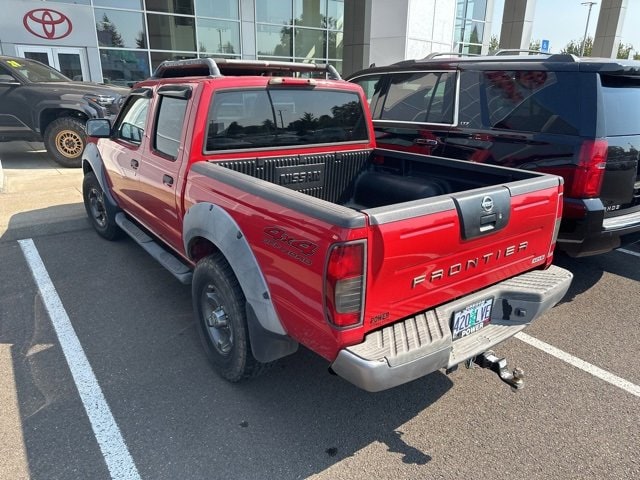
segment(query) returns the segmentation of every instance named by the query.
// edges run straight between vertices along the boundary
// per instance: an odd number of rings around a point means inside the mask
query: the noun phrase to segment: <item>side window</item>
[[[384,103],[380,119],[391,121],[407,121],[431,123],[453,124],[454,112],[455,72],[412,72],[410,73],[399,73],[392,75],[388,91]]]
[[[183,128],[187,103],[186,99],[167,96],[161,96],[153,142],[154,149],[174,160],[177,158],[181,135]]]
[[[365,96],[370,106],[372,106],[372,101],[375,95],[379,95],[380,91],[381,79],[381,75],[372,75],[374,76],[369,76],[357,78],[351,81],[359,85],[363,88]]]
[[[149,102],[149,98],[135,95],[130,97],[127,103],[124,107],[124,112],[116,129],[116,137],[135,144],[140,144],[146,127],[146,120]]]
[[[502,129],[531,132],[539,132],[572,135],[577,135],[580,123],[578,80],[574,72],[522,71],[491,71],[483,72],[483,78],[489,127]]]

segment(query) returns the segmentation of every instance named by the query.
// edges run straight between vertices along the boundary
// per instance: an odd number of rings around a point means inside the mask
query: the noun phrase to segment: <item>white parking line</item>
[[[524,333],[520,332],[515,335],[516,338],[565,362],[613,385],[640,398],[640,386],[636,385],[613,374],[582,360],[548,344]]]
[[[73,327],[32,239],[18,241],[26,259],[39,290],[42,300],[50,318],[92,427],[93,431],[101,450],[112,479],[134,480],[141,479],[138,471],[113,416]]]
[[[622,248],[618,248],[617,251],[631,255],[635,256],[640,257],[640,253]]]

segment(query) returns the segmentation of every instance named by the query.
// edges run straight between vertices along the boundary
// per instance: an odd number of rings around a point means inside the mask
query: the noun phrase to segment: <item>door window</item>
[[[159,152],[167,156],[172,160],[176,159],[178,153],[187,104],[187,100],[185,99],[166,96],[161,96],[161,100],[154,137],[154,148]]]
[[[455,85],[455,74],[451,72],[410,72],[391,75],[390,83],[381,113],[380,120],[452,124],[454,119],[454,110],[453,106]]]
[[[123,108],[124,111],[120,121],[116,128],[116,137],[131,143],[140,144],[142,140],[146,126],[149,98],[143,96],[133,95],[128,101]]]

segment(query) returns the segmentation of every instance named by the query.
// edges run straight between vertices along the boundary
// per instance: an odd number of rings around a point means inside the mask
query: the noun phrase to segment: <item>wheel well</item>
[[[82,112],[77,110],[65,109],[46,109],[41,112],[40,117],[40,132],[43,136],[46,129],[50,123],[59,118],[66,117],[72,117],[80,120],[84,122],[88,119],[88,116]]]
[[[195,264],[201,259],[205,257],[214,253],[218,252],[219,250],[212,242],[205,238],[201,237],[196,237],[191,240],[188,250],[188,255]]]

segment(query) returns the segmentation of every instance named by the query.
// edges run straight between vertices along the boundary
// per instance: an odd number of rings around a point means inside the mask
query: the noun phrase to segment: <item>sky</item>
[[[550,40],[550,53],[558,53],[572,40],[582,41],[587,20],[588,7],[581,4],[584,0],[536,0],[532,37],[532,40]],[[624,20],[621,41],[625,44],[632,44],[636,52],[640,54],[640,0],[627,0],[627,13]],[[499,35],[504,2],[510,0],[494,0],[494,12],[492,28],[492,35]],[[596,29],[599,11],[603,0],[594,0],[598,3],[592,7],[588,27],[587,36],[594,36]]]

